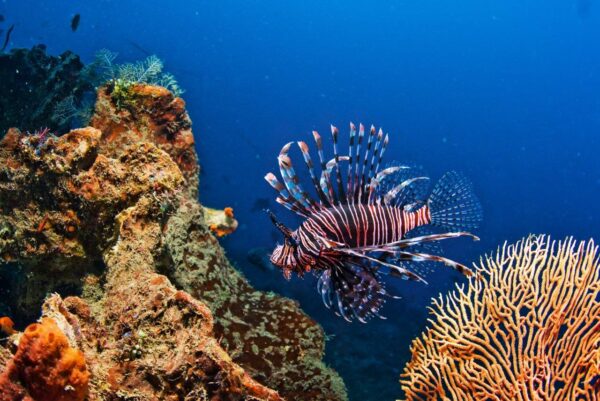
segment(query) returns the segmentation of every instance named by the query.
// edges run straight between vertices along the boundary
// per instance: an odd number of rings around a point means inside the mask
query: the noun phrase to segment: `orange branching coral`
[[[466,287],[461,286],[444,298],[434,299],[431,311],[430,328],[411,345],[412,358],[405,368],[400,380],[407,400],[479,400],[561,401],[572,400],[600,400],[600,266],[597,246],[592,242],[577,242],[571,238],[556,243],[546,236],[531,236],[513,245],[505,245],[493,256],[481,261],[479,278],[471,279]]]
[[[9,398],[4,398],[0,394],[0,400],[6,399],[10,400],[19,399],[28,394],[25,399],[32,399],[36,401],[82,401],[87,394],[89,374],[87,370],[83,354],[77,349],[70,347],[66,336],[58,327],[52,318],[43,318],[41,323],[36,323],[28,326],[20,339],[17,351],[4,372],[0,377],[0,393]]]

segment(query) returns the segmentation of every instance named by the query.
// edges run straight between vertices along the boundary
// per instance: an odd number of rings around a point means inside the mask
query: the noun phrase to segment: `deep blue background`
[[[328,344],[326,360],[343,375],[353,400],[383,400],[401,396],[397,378],[408,357],[409,341],[424,328],[428,299],[449,288],[461,278],[443,268],[429,278],[429,287],[401,282],[391,284],[405,299],[387,305],[384,312],[390,319],[366,324],[346,324],[322,307],[312,279],[283,281],[278,273],[259,269],[245,261],[248,249],[273,246],[272,228],[263,213],[251,212],[255,200],[274,196],[262,178],[267,171],[276,170],[276,154],[285,142],[308,138],[312,128],[326,133],[331,122],[345,130],[349,121],[380,124],[392,135],[387,157],[423,165],[433,178],[457,168],[471,178],[484,206],[485,220],[479,244],[461,240],[446,244],[447,254],[468,263],[506,240],[512,241],[531,233],[548,233],[558,238],[570,234],[582,239],[596,235],[600,214],[600,139],[600,5],[593,0],[549,1],[329,1],[169,1],[148,0],[142,1],[50,1],[2,0],[0,14],[5,15],[4,28],[15,22],[11,47],[29,47],[42,41],[54,55],[70,48],[89,62],[100,47],[118,52],[120,62],[142,59],[145,51],[159,55],[181,83],[194,126],[203,172],[201,183],[201,202],[215,207],[234,206],[241,228],[223,242],[230,256],[258,288],[273,290],[294,298],[334,336]],[[79,31],[72,33],[68,22],[74,13],[82,14]]]

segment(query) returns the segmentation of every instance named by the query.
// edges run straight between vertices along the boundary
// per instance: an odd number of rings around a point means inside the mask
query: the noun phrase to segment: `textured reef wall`
[[[135,84],[125,89],[110,82],[98,90],[98,96],[90,125],[100,129],[102,133],[101,150],[103,154],[112,157],[118,157],[131,145],[142,142],[152,143],[162,150],[166,152],[177,165],[186,180],[186,187],[191,197],[197,197],[199,170],[198,160],[194,147],[194,139],[191,129],[191,121],[187,113],[183,99],[176,97],[169,91],[163,87],[140,84]]]
[[[324,352],[324,333],[321,327],[301,311],[295,302],[275,295],[254,290],[248,283],[229,263],[214,237],[202,222],[202,211],[197,203],[189,202],[182,205],[169,221],[164,239],[168,257],[165,273],[180,287],[207,303],[215,313],[215,331],[236,362],[245,367],[252,375],[273,388],[282,389],[282,394],[290,400],[332,400],[345,398],[345,387],[338,375],[324,365],[321,360]]]
[[[347,400],[345,388],[338,375],[323,364],[324,332],[290,300],[254,290],[230,264],[214,235],[229,232],[236,226],[230,209],[207,214],[197,201],[198,169],[190,121],[183,100],[160,87],[130,85],[118,92],[109,84],[99,89],[92,126],[56,136],[45,130],[28,135],[11,128],[0,143],[0,255],[5,264],[0,268],[15,270],[7,306],[21,326],[38,318],[41,305],[42,324],[30,326],[22,333],[5,327],[0,344],[0,400],[46,399],[34,387],[48,380],[62,390],[51,396],[53,400]],[[35,355],[27,361],[41,376],[22,376],[22,348],[31,332],[40,331],[40,327],[57,333],[35,337],[39,344],[57,340],[59,348],[70,356],[66,360]],[[65,371],[59,384],[56,377],[45,372]]]

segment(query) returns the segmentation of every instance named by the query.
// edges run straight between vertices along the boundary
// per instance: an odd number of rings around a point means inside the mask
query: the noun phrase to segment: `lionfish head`
[[[265,210],[269,215],[274,225],[281,231],[284,236],[284,244],[280,245],[278,244],[271,255],[270,259],[271,263],[283,271],[284,276],[288,279],[291,277],[292,270],[301,273],[302,269],[297,268],[299,264],[298,259],[298,246],[295,233],[278,221],[273,213],[268,210]]]
[[[285,245],[277,245],[272,254],[270,258],[271,263],[280,269],[281,269],[285,277],[285,278],[289,280],[293,271],[298,271],[297,252],[297,248],[286,241]]]

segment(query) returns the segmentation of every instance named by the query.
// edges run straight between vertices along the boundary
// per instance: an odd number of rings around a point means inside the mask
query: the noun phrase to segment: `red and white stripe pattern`
[[[300,248],[305,251],[316,254],[323,247],[318,238],[325,238],[334,242],[342,244],[350,248],[357,248],[377,246],[382,246],[402,240],[407,232],[419,226],[430,224],[431,220],[428,206],[424,206],[413,212],[408,212],[399,207],[371,204],[348,204],[324,209],[311,215],[298,229]]]

